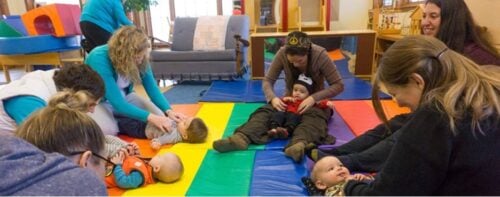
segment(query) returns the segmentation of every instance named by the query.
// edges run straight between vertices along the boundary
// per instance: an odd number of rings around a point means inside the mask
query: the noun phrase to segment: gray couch
[[[248,46],[249,26],[249,20],[248,16],[230,16],[228,21],[225,42],[225,50],[209,51],[193,50],[193,42],[196,25],[198,18],[175,18],[172,44],[170,49],[159,49],[151,51],[151,62],[154,75],[156,79],[170,79],[182,81],[188,80],[195,81],[222,80],[232,80],[241,76],[247,69],[247,49],[244,45]],[[242,39],[235,39],[235,35],[239,35]]]

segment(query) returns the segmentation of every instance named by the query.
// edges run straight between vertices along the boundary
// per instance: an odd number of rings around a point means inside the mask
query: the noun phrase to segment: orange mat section
[[[393,100],[383,100],[381,101],[384,108],[384,111],[388,119],[390,119],[395,116],[401,114],[410,112],[410,109],[406,107],[399,107],[399,105]],[[372,102],[370,101],[366,101],[369,105],[373,108]]]
[[[334,103],[336,111],[337,111],[351,129],[355,136],[358,136],[377,125],[381,122],[376,115],[374,109],[364,100],[357,100],[355,101],[335,101]]]
[[[340,49],[335,49],[337,50],[329,51],[328,50],[328,54],[330,58],[334,61],[339,60],[341,60],[345,58]]]
[[[371,101],[367,100],[358,100],[356,101],[335,101],[335,108],[336,110],[344,120],[349,127],[353,132],[355,136],[358,136],[370,129],[381,123],[379,119],[376,114]],[[408,113],[411,111],[407,108],[397,106],[399,105],[395,101],[391,100],[386,100],[382,101],[383,107],[388,119],[400,114],[404,113]]]
[[[164,144],[160,150],[155,150],[151,148],[149,144],[151,140],[144,139],[140,139],[132,138],[128,136],[124,135],[119,135],[118,137],[128,142],[134,142],[138,144],[140,148],[141,155],[144,157],[152,157],[156,155],[161,149],[170,149],[173,145],[171,144],[165,145]],[[195,116],[200,109],[203,104],[199,103],[200,104],[178,104],[172,105],[173,110],[177,112],[182,113],[188,116]],[[120,196],[126,191],[119,188],[109,188],[108,191],[109,196]]]

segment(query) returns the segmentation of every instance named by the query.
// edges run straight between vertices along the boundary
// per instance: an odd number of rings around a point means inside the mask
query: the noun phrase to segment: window
[[[170,8],[169,1],[163,0],[159,0],[157,5],[155,6],[151,6],[150,8],[151,18],[151,22],[152,26],[153,36],[159,39],[166,41],[171,41],[170,39],[171,23],[173,19],[170,18]]]
[[[176,17],[188,17],[209,16],[213,16],[217,15],[217,1],[215,0],[175,0],[175,13]]]
[[[393,0],[383,0],[383,7],[392,7],[393,5]]]

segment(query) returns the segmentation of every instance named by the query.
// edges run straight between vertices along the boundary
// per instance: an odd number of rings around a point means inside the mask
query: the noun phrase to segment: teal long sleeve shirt
[[[83,9],[80,17],[80,21],[86,21],[91,22],[111,33],[122,26],[133,25],[133,23],[126,17],[123,5],[121,0],[87,0],[83,7]]]
[[[146,122],[150,112],[147,111],[127,102],[125,98],[121,93],[120,89],[116,83],[118,76],[114,69],[108,54],[109,49],[108,45],[103,45],[93,49],[84,62],[88,65],[100,75],[104,82],[105,86],[105,94],[104,99],[110,103],[116,112],[125,116]],[[147,94],[153,103],[164,112],[172,108],[169,103],[163,95],[158,87],[152,73],[151,66],[148,65],[145,73],[141,77],[142,83]],[[133,84],[131,84],[127,92],[128,93],[133,92]]]
[[[115,179],[116,184],[121,188],[127,189],[132,188],[137,188],[141,186],[144,182],[144,179],[142,174],[138,171],[131,171],[128,176],[123,170],[121,165],[116,165],[113,171],[113,172]]]
[[[19,125],[30,115],[35,111],[42,108],[46,106],[47,104],[44,100],[40,98],[35,96],[25,95],[21,95],[4,100],[3,103],[5,112],[15,121],[17,125]]]

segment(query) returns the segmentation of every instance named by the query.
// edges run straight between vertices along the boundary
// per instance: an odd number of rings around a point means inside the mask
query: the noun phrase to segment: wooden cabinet
[[[401,39],[404,36],[397,34],[381,34],[383,35],[378,35],[376,39],[375,49],[374,60],[373,72],[375,72],[381,59],[385,51],[395,42]]]

